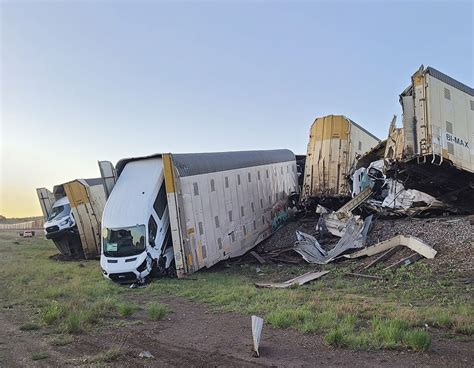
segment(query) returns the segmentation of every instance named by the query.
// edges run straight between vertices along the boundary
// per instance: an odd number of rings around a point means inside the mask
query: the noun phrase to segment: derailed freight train
[[[388,175],[402,181],[406,187],[420,190],[429,194],[440,200],[470,212],[474,212],[474,89],[430,67],[425,68],[421,66],[411,79],[411,83],[400,96],[400,101],[403,111],[403,128],[391,128],[386,148],[385,157],[389,163]]]
[[[286,205],[288,194],[298,192],[297,172],[295,155],[288,150],[181,154],[168,153],[120,160],[114,169],[111,163],[101,162],[101,170],[109,181],[109,195],[102,218],[102,244],[101,265],[104,276],[122,283],[141,281],[154,274],[175,274],[180,278],[204,267],[209,267],[224,259],[240,256],[270,235],[285,222],[288,216]],[[111,181],[115,169],[115,186]]]

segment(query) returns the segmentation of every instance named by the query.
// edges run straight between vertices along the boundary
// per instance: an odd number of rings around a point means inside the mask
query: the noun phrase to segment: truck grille
[[[56,226],[51,226],[46,228],[46,232],[48,233],[55,232],[59,230],[59,227],[55,225]]]
[[[128,272],[124,273],[117,273],[109,274],[109,278],[114,281],[120,283],[132,283],[136,281],[137,279],[137,277],[135,273],[131,272]]]

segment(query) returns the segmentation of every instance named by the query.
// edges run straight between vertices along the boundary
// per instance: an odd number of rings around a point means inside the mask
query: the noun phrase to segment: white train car
[[[421,190],[439,199],[474,212],[474,89],[454,79],[431,67],[421,67],[411,78],[411,84],[400,94],[400,101],[403,111],[403,127],[400,142],[386,154],[386,158],[392,162],[393,171],[409,187]]]
[[[151,273],[154,267],[169,268],[171,248],[178,277],[190,274],[204,267],[209,267],[224,259],[240,256],[269,236],[286,221],[288,215],[286,205],[288,195],[298,191],[295,154],[288,150],[263,151],[177,154],[168,153],[120,160],[115,167],[117,181],[106,204],[103,217],[103,236],[135,226],[143,226],[143,235],[135,237],[132,246],[124,245],[127,253],[119,254],[120,243],[115,242],[111,247],[112,251],[108,252],[108,241],[104,242],[101,264],[105,275],[115,281],[131,282],[142,279]],[[136,192],[138,198],[133,201],[138,218],[120,222],[118,212],[122,206],[111,202],[124,203]],[[161,234],[166,233],[169,225],[170,236],[161,238],[156,233],[153,223],[157,223]],[[144,170],[148,170],[150,181],[148,185]],[[110,174],[112,170],[103,167],[101,171]],[[140,175],[140,180],[133,180],[132,175]],[[142,196],[149,196],[148,200],[141,202]],[[120,181],[127,184],[126,191]],[[164,189],[167,196],[160,196]],[[130,217],[130,210],[124,216]],[[129,251],[136,248],[133,255]],[[139,212],[138,206],[144,207]],[[140,162],[140,167],[134,167]]]

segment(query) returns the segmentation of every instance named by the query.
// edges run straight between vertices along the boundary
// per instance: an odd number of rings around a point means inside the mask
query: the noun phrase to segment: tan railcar
[[[311,127],[306,160],[303,189],[303,199],[329,197],[350,197],[350,189],[348,185],[347,178],[349,171],[357,156],[365,153],[377,145],[380,140],[375,136],[362,127],[343,115],[330,115],[316,118]]]

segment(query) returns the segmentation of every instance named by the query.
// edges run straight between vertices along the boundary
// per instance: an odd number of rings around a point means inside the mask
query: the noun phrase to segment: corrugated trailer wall
[[[196,168],[192,156],[165,154],[163,158],[171,228],[176,266],[179,276],[192,273],[203,267],[209,267],[223,259],[239,256],[270,235],[286,220],[287,214],[285,206],[288,194],[298,191],[295,156],[289,150],[278,150],[273,153],[277,158],[286,157],[283,161],[235,168],[243,154],[250,154],[256,162],[262,154],[262,162],[271,157],[271,151],[240,152],[219,154],[203,154],[211,155],[200,164],[202,170],[186,170],[185,165]],[[233,160],[235,154],[234,167],[226,169],[226,163]],[[214,164],[220,160],[219,166]]]
[[[341,115],[331,115],[317,118],[311,126],[307,154],[304,178],[303,193],[303,198],[318,197],[341,197],[350,196],[350,189],[347,183],[346,177],[357,154],[362,154],[368,151],[380,142],[377,138],[349,119]]]
[[[451,161],[456,167],[473,172],[474,172],[474,147],[470,147],[470,143],[474,142],[474,97],[428,74],[426,75],[427,91],[427,98],[428,104],[427,108],[429,125],[431,129],[431,146],[428,152],[442,155],[443,158]]]

